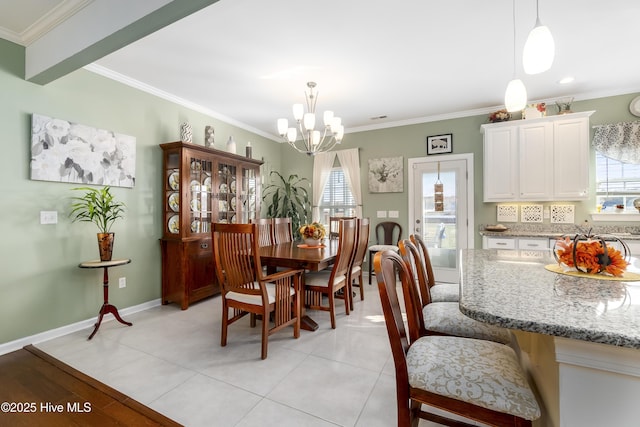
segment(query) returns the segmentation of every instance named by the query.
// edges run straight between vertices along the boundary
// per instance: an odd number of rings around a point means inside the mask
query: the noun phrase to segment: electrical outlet
[[[125,288],[126,286],[126,277],[120,277],[119,280],[119,288]]]
[[[57,224],[57,211],[40,211],[40,224]]]

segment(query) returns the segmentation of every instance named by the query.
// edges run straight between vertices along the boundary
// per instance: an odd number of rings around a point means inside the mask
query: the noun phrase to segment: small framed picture
[[[448,153],[452,153],[452,134],[442,134],[444,135],[428,136],[427,139],[427,155],[441,154]]]

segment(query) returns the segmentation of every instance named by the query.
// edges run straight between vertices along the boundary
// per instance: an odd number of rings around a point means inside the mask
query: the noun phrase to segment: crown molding
[[[57,5],[23,31],[18,33],[4,28],[0,28],[0,37],[26,47],[56,27],[62,24],[66,20],[93,1],[94,0],[63,0]]]

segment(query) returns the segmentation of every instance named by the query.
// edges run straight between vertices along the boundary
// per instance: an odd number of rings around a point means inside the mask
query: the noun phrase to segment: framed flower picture
[[[403,192],[403,157],[392,157],[388,158],[368,159],[369,169],[368,177],[369,191],[373,193]]]
[[[442,154],[448,153],[452,153],[452,134],[442,134],[444,135],[427,136],[427,155]]]

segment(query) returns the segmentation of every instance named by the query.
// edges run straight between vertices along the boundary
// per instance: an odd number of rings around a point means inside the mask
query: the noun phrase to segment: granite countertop
[[[576,225],[558,224],[552,228],[548,226],[539,226],[535,224],[505,224],[508,230],[500,232],[484,230],[485,225],[479,226],[479,233],[483,236],[516,238],[516,237],[549,238],[557,238],[564,235],[574,235],[577,233],[587,232],[590,228],[587,226],[577,227]],[[604,226],[592,229],[593,234],[604,235],[611,235],[619,238],[623,240],[640,240],[640,230],[637,226],[629,227]]]
[[[499,250],[466,249],[461,252],[461,284],[460,309],[465,315],[477,320],[513,329],[629,348],[640,349],[640,282],[612,281],[568,276],[547,271],[544,266],[555,262],[551,251],[541,251],[539,257],[502,258]],[[633,259],[629,271],[640,272],[640,260]]]

